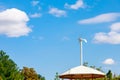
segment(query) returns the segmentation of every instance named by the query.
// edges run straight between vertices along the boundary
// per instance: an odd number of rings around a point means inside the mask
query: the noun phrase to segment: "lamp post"
[[[80,46],[80,65],[83,65],[83,54],[82,41],[83,41],[87,43],[87,40],[85,39],[79,38]]]

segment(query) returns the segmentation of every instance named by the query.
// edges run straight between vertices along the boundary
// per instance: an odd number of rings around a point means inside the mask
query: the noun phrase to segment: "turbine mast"
[[[82,41],[88,42],[87,41],[86,39],[79,38],[80,46],[80,65],[83,65],[83,46],[82,48],[83,44],[82,46]]]

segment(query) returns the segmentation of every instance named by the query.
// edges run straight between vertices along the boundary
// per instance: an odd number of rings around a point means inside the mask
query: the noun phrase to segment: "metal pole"
[[[87,44],[87,40],[85,39],[79,38],[80,46],[80,65],[83,65],[83,47],[82,49],[83,45],[82,47],[82,41],[86,42]]]
[[[82,48],[82,39],[81,38],[79,39],[80,43],[80,65],[83,65],[83,59]]]

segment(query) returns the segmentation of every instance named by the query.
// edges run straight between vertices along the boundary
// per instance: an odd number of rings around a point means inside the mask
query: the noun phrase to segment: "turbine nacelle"
[[[83,41],[87,43],[87,40],[82,38],[79,38],[79,41],[82,42]]]

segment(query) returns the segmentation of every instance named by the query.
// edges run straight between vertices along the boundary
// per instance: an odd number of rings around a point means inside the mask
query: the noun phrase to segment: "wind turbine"
[[[83,65],[83,56],[82,43],[83,41],[87,43],[87,40],[82,38],[79,38],[80,46],[80,65]]]
[[[82,42],[84,42],[82,41],[87,42],[87,40],[82,38],[79,38],[80,46],[81,62],[80,60],[81,64],[81,65],[76,67],[72,68],[58,76],[61,78],[62,78],[62,80],[66,79],[69,80],[67,79],[74,80],[78,79],[81,80],[88,79],[92,80],[97,78],[101,78],[105,77],[105,73],[104,73],[92,68],[84,66],[82,66]]]

